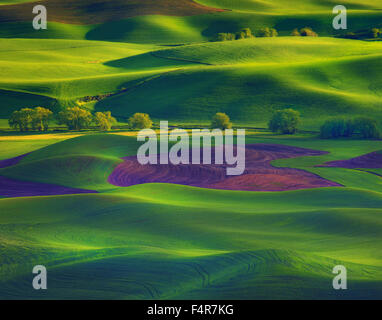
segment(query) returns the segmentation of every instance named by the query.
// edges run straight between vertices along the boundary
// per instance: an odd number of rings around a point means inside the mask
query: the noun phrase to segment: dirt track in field
[[[337,167],[353,169],[362,168],[370,168],[368,169],[377,168],[382,168],[382,153],[377,152],[373,152],[365,155],[347,160],[331,161],[320,166],[325,167]]]
[[[110,175],[108,181],[114,185],[123,187],[146,183],[171,183],[198,187],[229,190],[264,191],[282,191],[321,187],[342,186],[334,182],[329,181],[309,172],[302,170],[290,168],[276,168],[271,165],[271,161],[284,158],[294,158],[302,156],[315,156],[325,154],[325,152],[281,145],[267,144],[246,145],[246,168],[244,174],[239,176],[227,176],[226,171],[227,165],[202,165],[188,164],[174,165],[170,164],[166,165],[140,165],[136,157],[128,157],[124,158],[124,162],[117,166],[113,173]],[[214,163],[214,155],[211,162]]]

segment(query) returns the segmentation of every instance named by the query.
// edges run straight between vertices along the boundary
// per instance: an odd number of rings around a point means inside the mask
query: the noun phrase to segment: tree
[[[257,37],[277,37],[278,35],[278,33],[276,29],[267,27],[260,29],[257,33]]]
[[[301,36],[301,35],[298,29],[297,28],[293,30],[291,34],[291,36]]]
[[[227,40],[227,33],[218,33],[217,37],[217,41],[221,41],[222,42]]]
[[[19,129],[19,131],[23,131],[23,127],[21,121],[21,116],[20,111],[14,111],[11,115],[8,121],[10,127],[15,129]]]
[[[318,37],[318,34],[315,32],[309,27],[304,27],[306,28],[302,28],[300,31],[301,36],[305,36]]]
[[[380,29],[376,28],[372,28],[371,31],[371,35],[373,38],[377,38],[379,37],[381,33]]]
[[[246,37],[244,32],[242,31],[240,31],[236,33],[236,40],[238,40],[245,39]]]
[[[320,131],[320,137],[326,139],[330,138],[349,137],[353,135],[354,131],[354,124],[352,120],[346,120],[342,118],[337,118],[329,120],[328,120],[321,126]]]
[[[283,110],[279,110],[275,112],[268,124],[269,128],[272,132],[279,132],[283,134],[292,134],[296,133],[298,125],[300,121],[300,114],[299,112],[292,109],[285,109]]]
[[[53,113],[48,109],[41,107],[37,107],[33,109],[32,116],[31,124],[33,130],[43,131],[47,131],[49,127],[49,122],[52,117]]]
[[[63,124],[67,126],[69,130],[80,130],[89,127],[92,121],[92,116],[90,112],[77,106],[71,108],[69,108],[63,111],[59,112],[58,117],[58,122],[59,124]]]
[[[236,39],[245,39],[252,38],[254,37],[250,28],[245,28],[241,29],[237,34],[236,32]]]
[[[224,113],[216,113],[212,119],[211,126],[211,128],[216,129],[221,129],[223,130],[232,128],[232,124],[228,115]]]
[[[219,33],[217,36],[217,41],[228,41],[235,40],[236,37],[235,34],[229,33]]]
[[[135,129],[142,129],[151,128],[153,124],[153,123],[151,120],[149,115],[144,113],[136,113],[131,117],[129,119],[129,124],[130,128]]]
[[[379,130],[377,121],[371,118],[363,117],[359,117],[354,120],[354,122],[355,130],[360,133],[363,138],[367,139],[380,138],[381,134],[380,130]]]
[[[28,131],[32,122],[32,116],[34,112],[33,109],[28,108],[24,108],[18,111],[14,111],[8,121],[10,127],[17,129],[17,128],[21,131]]]
[[[94,119],[96,124],[102,132],[103,131],[108,131],[111,129],[112,125],[116,123],[116,119],[112,116],[110,111],[105,111],[107,112],[97,112]]]

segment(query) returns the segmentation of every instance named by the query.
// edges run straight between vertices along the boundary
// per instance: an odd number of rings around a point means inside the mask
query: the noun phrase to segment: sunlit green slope
[[[51,40],[0,40],[10,49],[0,52],[0,64],[7,76],[0,79],[0,94],[4,97],[1,108],[2,117],[6,117],[13,110],[30,102],[31,106],[41,104],[48,106],[52,104],[55,110],[74,103],[86,96],[98,96],[104,94],[112,94],[110,98],[102,99],[95,105],[96,110],[111,110],[116,117],[125,118],[138,111],[149,113],[153,118],[187,122],[207,120],[216,112],[223,111],[229,114],[234,121],[245,122],[255,125],[264,125],[272,112],[276,109],[290,106],[300,111],[305,120],[303,127],[316,129],[320,124],[317,120],[336,115],[362,115],[371,113],[378,117],[381,113],[381,43],[325,38],[309,38],[279,37],[281,38],[244,40],[231,42],[195,44],[167,49],[158,46],[94,42]],[[28,98],[25,94],[32,94],[39,99],[55,99],[46,103]],[[16,92],[22,92],[18,100]],[[30,50],[22,50],[27,45]],[[94,103],[87,107],[94,108]]]
[[[261,298],[265,299],[276,298],[328,298],[332,299],[351,298],[381,298],[382,258],[381,254],[382,198],[380,193],[338,189],[290,192],[277,194],[217,191],[169,185],[142,185],[107,194],[11,199],[1,199],[2,257],[13,257],[1,263],[1,298],[95,298],[149,299],[178,298]],[[45,264],[49,271],[49,291],[35,292],[30,285],[30,270],[34,264]],[[347,265],[349,290],[337,292],[332,289],[332,268],[339,264]]]

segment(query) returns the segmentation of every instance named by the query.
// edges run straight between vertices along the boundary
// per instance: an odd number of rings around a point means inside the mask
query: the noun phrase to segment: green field
[[[102,193],[91,195],[76,195],[6,199],[0,200],[3,260],[0,270],[2,281],[1,297],[6,299],[19,297],[36,298],[121,298],[125,299],[210,298],[267,299],[282,298],[328,298],[333,299],[378,298],[382,296],[381,286],[382,268],[381,242],[382,186],[381,179],[375,175],[347,169],[321,168],[321,174],[345,185],[345,187],[316,189],[276,193],[209,190],[176,185],[150,184],[126,188],[106,187],[106,178],[121,155],[131,154],[137,145],[133,138],[115,135],[88,135],[53,144],[35,151],[14,167],[2,169],[0,174],[25,180],[55,183],[69,186],[96,189]],[[352,141],[333,142],[314,139],[308,136],[289,138],[274,136],[252,136],[250,143],[272,142],[331,151],[330,155],[297,159],[292,165],[314,171],[313,164],[351,157],[381,149],[382,142]],[[38,263],[46,265],[49,271],[49,293],[37,293],[29,287],[30,267]],[[349,289],[345,292],[334,291],[331,286],[331,269],[338,264],[346,265],[349,275]],[[288,165],[288,160],[278,160],[283,165]],[[8,142],[9,146],[19,142]]]
[[[10,49],[0,53],[0,66],[8,76],[0,80],[0,94],[2,101],[1,115],[5,117],[22,106],[39,105],[49,106],[56,111],[65,106],[72,105],[83,97],[112,93],[116,94],[95,103],[89,103],[88,108],[98,110],[111,110],[117,118],[125,119],[135,112],[147,112],[155,119],[167,119],[174,122],[192,122],[203,120],[206,124],[213,114],[220,111],[226,112],[237,123],[263,127],[273,112],[278,109],[290,106],[301,112],[303,119],[302,128],[316,131],[326,118],[338,115],[367,115],[371,113],[381,117],[381,42],[368,42],[327,38],[310,38],[280,37],[275,39],[262,38],[229,42],[195,44],[166,49],[151,45],[113,44],[102,42],[58,40],[0,40],[2,46]],[[19,49],[25,47],[31,48],[27,50]],[[8,51],[15,51],[11,56]]]
[[[318,166],[330,161],[349,159],[382,150],[382,140],[335,139],[329,140],[319,139],[317,133],[324,121],[337,116],[353,117],[366,116],[376,119],[382,130],[382,41],[345,40],[336,36],[345,32],[332,29],[334,0],[295,0],[292,5],[284,1],[252,0],[197,0],[204,6],[226,10],[202,14],[188,12],[161,14],[162,9],[175,4],[176,0],[158,0],[148,15],[144,13],[121,19],[114,19],[115,11],[91,5],[92,1],[75,2],[67,0],[67,8],[75,10],[76,24],[55,7],[48,8],[48,30],[34,31],[30,21],[13,21],[3,9],[0,20],[0,161],[30,153],[17,164],[0,169],[0,178],[90,190],[98,193],[7,198],[0,194],[0,300],[5,299],[382,299],[382,168],[349,169]],[[51,131],[44,133],[19,133],[9,128],[8,119],[12,112],[24,107],[44,106],[55,113],[78,103],[93,112],[110,110],[121,126],[135,112],[149,113],[156,126],[162,119],[178,127],[208,126],[214,113],[226,112],[236,127],[247,127],[246,144],[279,144],[329,152],[325,155],[275,160],[273,166],[305,170],[341,185],[336,187],[274,192],[227,191],[161,183],[142,184],[129,187],[116,187],[108,182],[109,174],[128,156],[135,156],[139,146],[134,131],[116,129],[110,133],[70,132],[52,122]],[[349,32],[382,27],[382,6],[371,0],[346,0],[341,3],[348,7]],[[267,124],[274,110],[292,108],[301,112],[301,123],[297,135],[277,135],[266,131]],[[210,41],[220,32],[234,32],[248,26],[254,31],[264,27],[275,27],[279,33],[279,37],[217,42]],[[41,264],[48,268],[48,290],[34,290],[31,285],[33,266]],[[348,290],[334,290],[332,268],[337,265],[345,265],[348,272]],[[293,29],[309,26],[319,33],[319,37],[290,37]],[[0,0],[0,8],[30,5],[28,0]]]

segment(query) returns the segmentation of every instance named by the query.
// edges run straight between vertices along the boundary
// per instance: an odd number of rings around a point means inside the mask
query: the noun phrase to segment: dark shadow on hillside
[[[115,0],[111,1],[107,0],[44,0],[36,2],[5,5],[1,5],[0,18],[0,23],[5,22],[12,22],[31,21],[32,17],[32,9],[36,4],[43,5],[48,8],[49,21],[73,24],[97,24],[111,21],[115,21],[132,17],[146,15],[188,16],[222,11],[224,10],[204,6],[191,0]]]
[[[214,37],[219,33],[234,33],[241,29],[238,21],[231,20],[225,19],[226,20],[222,20],[212,21],[207,28],[202,31],[202,35],[206,37]]]
[[[7,118],[13,111],[18,110],[25,107],[31,108],[39,106],[45,107],[50,109],[55,112],[57,108],[57,102],[55,99],[40,95],[33,94],[15,91],[3,90],[0,89],[0,118]]]
[[[109,22],[102,24],[96,27],[88,32],[85,37],[88,40],[94,40],[113,41],[117,42],[126,39],[128,35],[136,29],[140,25],[133,19],[127,19],[125,20]]]
[[[194,63],[183,60],[169,57],[163,57],[154,53],[147,53],[120,59],[107,62],[103,65],[116,68],[122,68],[128,70],[137,70],[141,71],[146,70],[154,70],[159,68],[170,67],[180,67],[184,65],[189,65]]]

